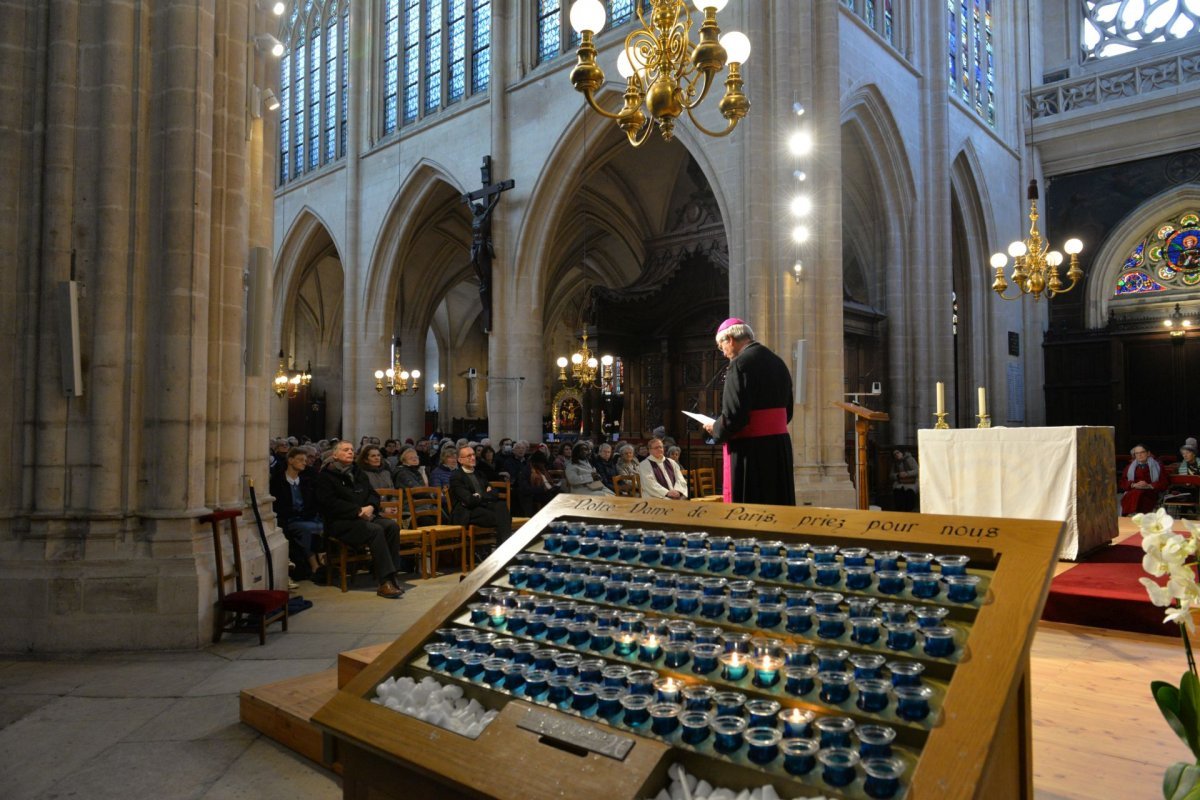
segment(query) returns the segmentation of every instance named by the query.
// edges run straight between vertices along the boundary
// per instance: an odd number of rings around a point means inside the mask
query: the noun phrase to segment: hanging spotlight
[[[790,152],[794,155],[800,156],[809,154],[812,151],[814,143],[811,134],[807,131],[802,130],[794,133],[788,138],[788,147]]]
[[[794,242],[800,244],[807,242],[810,236],[810,231],[808,227],[804,225],[798,225],[793,228],[791,235]]]
[[[269,53],[275,57],[279,57],[283,55],[285,49],[283,43],[279,41],[276,37],[268,33],[260,33],[255,36],[254,42],[259,51],[265,53]]]
[[[796,195],[789,204],[789,209],[793,216],[800,217],[804,217],[811,213],[813,206],[811,198],[806,195]]]

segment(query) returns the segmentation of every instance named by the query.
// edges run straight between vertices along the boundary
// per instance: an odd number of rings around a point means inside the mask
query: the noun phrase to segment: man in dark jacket
[[[450,477],[449,488],[452,504],[451,523],[465,527],[472,524],[496,529],[496,541],[501,544],[511,535],[512,526],[511,515],[506,502],[475,470],[476,456],[472,447],[465,446],[458,449],[458,467]]]
[[[316,502],[321,511],[329,535],[350,546],[368,546],[373,560],[373,570],[379,585],[377,595],[389,599],[398,599],[403,596],[395,564],[398,558],[399,526],[395,521],[379,516],[370,499],[372,491],[368,482],[357,480],[353,470],[354,452],[351,442],[341,441],[334,447],[330,461],[318,475],[315,487]]]

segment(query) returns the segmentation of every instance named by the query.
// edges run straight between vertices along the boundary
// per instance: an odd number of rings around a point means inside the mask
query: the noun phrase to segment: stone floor
[[[346,593],[302,581],[300,592],[315,605],[291,619],[287,635],[274,626],[265,646],[259,646],[256,634],[227,635],[220,644],[188,652],[82,654],[74,657],[32,658],[0,655],[0,795],[9,800],[29,798],[207,798],[286,798],[290,800],[327,800],[341,797],[341,779],[239,723],[239,690],[330,668],[341,651],[393,640],[459,582],[457,574],[426,581],[413,581],[405,598],[399,601],[379,599],[360,576],[358,589]]]

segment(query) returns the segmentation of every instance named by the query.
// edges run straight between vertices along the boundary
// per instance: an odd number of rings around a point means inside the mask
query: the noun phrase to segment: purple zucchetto
[[[717,332],[718,335],[730,328],[736,325],[745,325],[746,323],[742,320],[738,318],[728,318],[719,325]]]

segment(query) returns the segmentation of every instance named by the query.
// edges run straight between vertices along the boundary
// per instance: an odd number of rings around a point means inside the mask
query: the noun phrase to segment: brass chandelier
[[[990,263],[995,272],[992,288],[1003,300],[1015,300],[1025,295],[1033,295],[1035,302],[1044,294],[1048,300],[1072,290],[1083,274],[1078,262],[1078,255],[1082,250],[1082,242],[1076,238],[1068,239],[1063,245],[1063,249],[1069,256],[1069,268],[1065,277],[1071,282],[1064,286],[1057,270],[1064,260],[1063,252],[1051,249],[1049,241],[1044,240],[1038,228],[1038,182],[1034,179],[1029,182],[1027,197],[1030,202],[1029,220],[1031,224],[1028,237],[1023,241],[1013,241],[1008,248],[1008,253],[1014,260],[1010,280],[1020,291],[1011,297],[1004,294],[1010,284],[1003,274],[1007,259],[1004,253],[996,253],[991,256]]]
[[[300,388],[310,386],[312,378],[310,361],[306,370],[302,371],[288,368],[286,355],[281,349],[278,354],[279,360],[277,372],[273,380],[273,390],[277,397],[282,398],[286,393],[292,397],[298,396]]]
[[[398,337],[393,340],[391,351],[391,366],[385,370],[376,370],[374,374],[376,391],[382,393],[385,388],[394,396],[417,393],[420,389],[419,382],[421,371],[415,369],[410,372],[404,369],[401,362],[400,351],[401,343]]]
[[[571,372],[570,379],[574,380],[581,388],[598,385],[597,374],[601,365],[610,370],[614,360],[612,355],[604,355],[598,359],[591,351],[588,346],[588,334],[586,328],[582,332],[582,345],[580,349],[571,355],[569,359],[561,355],[556,362],[560,370],[559,380],[564,384],[568,382],[567,368],[570,364]]]
[[[623,108],[616,114],[599,107],[594,95],[605,83],[604,71],[597,65],[594,38],[603,28],[606,16],[602,0],[576,0],[570,11],[570,23],[581,39],[577,52],[578,61],[571,74],[571,82],[598,114],[615,121],[635,148],[648,139],[651,123],[657,122],[664,140],[672,140],[676,120],[685,112],[700,132],[713,137],[727,136],[746,115],[751,105],[743,92],[741,66],[750,55],[750,41],[742,32],[721,33],[715,17],[729,0],[692,0],[696,10],[703,14],[698,43],[691,45],[692,12],[682,0],[651,0],[636,5],[640,27],[629,34],[617,59],[617,71],[627,80]],[[692,112],[705,100],[716,76],[726,65],[725,93],[717,106],[728,125],[723,131],[710,131],[698,122]],[[649,4],[649,23],[642,7]]]

